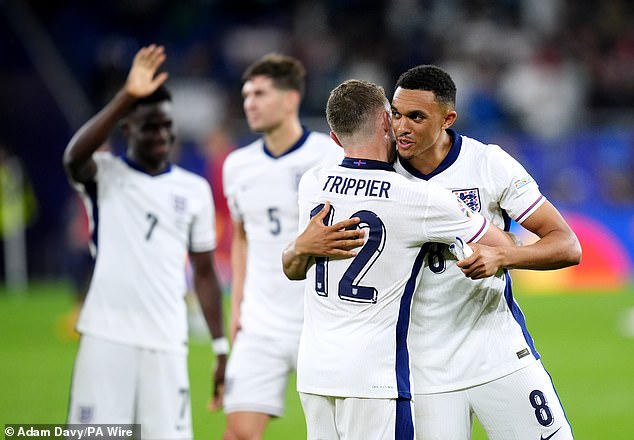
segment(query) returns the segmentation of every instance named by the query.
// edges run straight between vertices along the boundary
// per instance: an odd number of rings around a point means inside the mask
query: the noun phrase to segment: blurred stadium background
[[[308,128],[326,130],[323,112],[329,90],[346,77],[366,78],[384,86],[389,97],[398,74],[415,64],[434,63],[450,71],[458,86],[458,131],[490,143],[498,143],[522,162],[538,181],[544,194],[559,207],[581,240],[585,256],[579,266],[555,272],[515,272],[514,277],[529,324],[559,390],[578,438],[631,439],[634,435],[634,295],[632,291],[634,247],[634,3],[627,0],[392,0],[245,1],[195,0],[184,1],[154,0],[87,2],[76,0],[0,0],[0,231],[2,235],[0,311],[2,342],[0,423],[63,422],[75,343],[63,327],[65,314],[72,310],[78,251],[85,243],[85,221],[60,166],[63,149],[74,131],[112,96],[123,82],[135,51],[152,41],[166,46],[170,88],[174,93],[179,142],[176,162],[208,178],[216,194],[219,239],[218,264],[224,284],[230,284],[228,252],[230,226],[220,187],[220,167],[227,153],[252,139],[242,117],[239,76],[246,65],[265,52],[278,51],[297,56],[305,63],[308,74],[307,95],[301,110]],[[206,346],[193,339],[192,354],[193,397],[202,409],[210,359]],[[304,437],[302,414],[291,390],[290,418],[274,423],[269,439]],[[201,411],[194,414],[198,438],[218,438],[224,418]],[[111,148],[122,149],[121,138],[114,136]]]

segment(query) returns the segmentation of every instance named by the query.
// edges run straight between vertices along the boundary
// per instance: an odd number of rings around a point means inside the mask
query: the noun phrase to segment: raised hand
[[[166,58],[164,47],[153,44],[141,48],[136,54],[134,59],[126,81],[125,88],[128,93],[133,96],[139,98],[151,95],[157,88],[167,80],[168,74],[164,72],[156,74],[157,70],[162,64]]]

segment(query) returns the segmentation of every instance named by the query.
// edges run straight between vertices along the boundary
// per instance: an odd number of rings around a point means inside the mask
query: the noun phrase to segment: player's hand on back
[[[151,95],[157,88],[167,80],[168,76],[167,72],[162,72],[157,75],[157,70],[162,64],[166,58],[164,47],[151,44],[140,49],[135,56],[125,84],[125,88],[128,93],[133,96],[139,98]]]
[[[364,230],[356,227],[361,220],[357,217],[344,220],[329,226],[324,225],[324,220],[327,216],[330,210],[330,203],[326,201],[324,207],[311,219],[304,232],[296,239],[295,246],[298,253],[302,255],[306,255],[342,259],[353,257],[357,254],[352,250],[359,247],[364,244]]]

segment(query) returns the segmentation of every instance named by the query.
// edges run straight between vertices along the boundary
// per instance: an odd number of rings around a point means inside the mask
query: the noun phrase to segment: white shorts
[[[82,334],[74,367],[69,408],[68,424],[140,424],[142,439],[162,439],[176,440],[192,438],[191,414],[187,362],[187,354],[150,350],[118,343]]]
[[[418,438],[428,440],[467,440],[471,438],[473,414],[477,417],[490,440],[533,440],[548,439],[556,433],[552,440],[568,440],[573,439],[572,431],[550,377],[539,360],[529,366],[496,380],[476,386],[451,392],[415,395],[415,421]]]
[[[286,391],[290,373],[296,370],[299,341],[299,334],[296,338],[284,339],[275,339],[264,338],[241,330],[236,337],[228,361],[225,378],[225,389],[223,405],[225,413],[240,412],[255,412],[277,417],[283,416]]]
[[[307,430],[307,440],[329,440],[341,438],[348,440],[414,440],[413,406],[411,400],[399,399],[388,399],[348,398],[325,396],[299,392],[306,420]]]

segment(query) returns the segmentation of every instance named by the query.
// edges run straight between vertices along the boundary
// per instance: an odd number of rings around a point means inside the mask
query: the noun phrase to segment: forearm
[[[111,132],[136,98],[135,98],[122,89],[115,96],[105,107],[82,126],[71,139],[66,148],[64,154],[64,165],[69,174],[77,180],[82,181],[82,169],[91,159],[93,153],[106,142]]]
[[[241,241],[237,242],[235,240],[232,244],[231,255],[232,283],[232,296],[234,296],[234,291],[237,295],[241,301],[243,287],[246,274],[246,264],[247,254],[246,243]]]
[[[504,267],[522,269],[543,270],[550,270],[562,268],[578,264],[581,259],[581,247],[576,235],[559,212],[550,202],[546,201],[531,215],[522,223],[523,227],[537,236],[539,240],[534,243],[525,246],[521,246],[506,255]]]
[[[209,329],[212,339],[216,339],[224,337],[225,333],[224,328],[222,292],[218,281],[214,270],[208,272],[195,275],[194,280],[194,288],[200,304],[202,313]]]
[[[239,322],[241,306],[244,294],[243,292],[244,278],[237,278],[239,279],[232,278],[231,299],[231,317],[232,321],[236,324]]]
[[[572,233],[561,231],[554,231],[544,236],[536,242],[532,244],[516,247],[505,247],[498,250],[502,253],[502,258],[503,266],[510,269],[549,270],[559,269],[578,264],[581,258],[581,248],[576,236]]]
[[[218,408],[221,404],[223,392],[223,388],[229,343],[225,336],[223,318],[223,299],[222,290],[218,281],[213,262],[213,252],[203,252],[201,253],[190,253],[190,258],[193,268],[193,279],[195,291],[198,297],[202,312],[210,332],[212,340],[212,349],[216,356],[216,366],[213,375],[213,396],[209,405],[210,409]]]
[[[246,238],[244,234],[236,234],[232,242],[231,249],[231,258],[232,280],[231,299],[232,311],[239,311],[243,296],[243,289],[246,273],[247,247]],[[242,228],[243,227],[234,225],[234,228]]]
[[[282,266],[284,274],[291,280],[302,280],[306,278],[306,273],[311,259],[310,255],[300,254],[297,249],[295,240],[284,250],[282,257]]]
[[[233,234],[231,248],[231,267],[232,271],[231,300],[230,337],[233,342],[241,326],[241,308],[244,292],[244,285],[246,274],[247,248],[246,234],[243,223],[234,220],[233,225]]]

